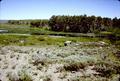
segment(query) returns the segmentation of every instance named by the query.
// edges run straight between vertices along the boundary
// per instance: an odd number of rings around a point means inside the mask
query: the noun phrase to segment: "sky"
[[[0,19],[3,20],[3,19],[8,20],[13,19],[17,20],[22,19],[48,19],[53,15],[82,15],[86,14],[88,16],[94,15],[97,16],[113,18],[116,17],[120,18],[120,1],[116,0],[2,0],[0,3]]]

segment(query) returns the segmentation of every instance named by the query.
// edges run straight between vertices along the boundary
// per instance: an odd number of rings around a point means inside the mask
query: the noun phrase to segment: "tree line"
[[[32,27],[41,27],[48,26],[48,20],[44,19],[42,20],[36,20],[31,22],[30,25]]]
[[[65,15],[61,16],[59,15],[57,16],[53,15],[49,20],[45,19],[37,20],[9,20],[8,23],[13,24],[21,24],[30,25],[32,27],[40,27],[49,26],[52,31],[56,31],[69,32],[87,33],[95,32],[106,31],[107,31],[118,28],[119,30],[120,28],[120,18],[114,17],[116,18],[110,19],[112,18],[103,17],[103,18],[99,16],[98,17],[94,16],[81,15],[79,16],[63,16]]]
[[[8,23],[10,24],[23,25],[29,25],[31,27],[41,27],[48,26],[48,20],[46,19],[40,19],[38,20],[9,20]]]
[[[105,17],[103,18],[99,16],[98,17],[92,16],[83,15],[77,16],[63,16],[65,15],[61,16],[57,16],[53,15],[50,19],[49,21],[49,25],[51,28],[51,30],[56,31],[71,32],[76,32],[83,33],[94,32],[107,31],[113,28],[120,28],[120,17],[118,20],[116,17],[112,19],[110,18]]]

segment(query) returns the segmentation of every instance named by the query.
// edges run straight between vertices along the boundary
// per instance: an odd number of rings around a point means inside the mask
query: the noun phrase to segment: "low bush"
[[[119,74],[120,72],[120,66],[116,64],[113,64],[105,62],[101,62],[97,63],[93,69],[94,70],[95,70],[101,74],[98,74],[102,77],[110,77],[114,74]]]
[[[23,74],[18,81],[34,81],[32,79],[27,73],[23,72]]]
[[[79,63],[70,63],[72,64],[68,64],[64,65],[65,72],[66,71],[79,71],[81,69],[85,69],[86,65],[87,64]]]
[[[19,77],[16,76],[11,74],[12,73],[8,74],[9,81],[33,81],[31,77],[24,71],[21,71],[17,74],[19,74]]]

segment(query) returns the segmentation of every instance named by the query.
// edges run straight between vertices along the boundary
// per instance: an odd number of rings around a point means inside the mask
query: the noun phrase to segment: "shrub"
[[[51,76],[45,76],[41,77],[41,80],[39,81],[52,81],[50,77]]]
[[[19,80],[17,81],[33,81],[31,77],[25,72],[21,72],[23,73]]]
[[[13,73],[10,73],[7,75],[9,79],[9,81],[33,81],[31,77],[24,71],[20,71],[18,75],[19,75],[19,77]]]
[[[104,62],[100,62],[98,63],[97,63],[93,69],[94,70],[95,70],[100,73],[99,75],[103,77],[111,77],[113,73],[114,74],[119,74],[120,72],[120,68],[119,70],[120,66],[118,65]]]
[[[40,41],[45,41],[45,39],[40,37],[37,39]]]
[[[70,64],[64,65],[65,72],[66,71],[77,71],[81,69],[85,69],[86,65],[82,63],[72,63]]]

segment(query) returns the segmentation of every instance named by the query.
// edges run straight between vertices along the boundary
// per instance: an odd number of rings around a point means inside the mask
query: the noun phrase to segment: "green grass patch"
[[[100,32],[100,34],[109,35],[113,33],[111,32],[103,31],[105,32]]]
[[[100,40],[98,38],[94,38],[80,37],[53,37],[46,35],[31,35],[29,36],[25,35],[27,36],[21,35],[0,35],[0,44],[3,45],[24,45],[22,46],[27,45],[61,45],[62,46],[63,45],[65,41],[70,40],[68,41],[79,42],[96,42]]]

